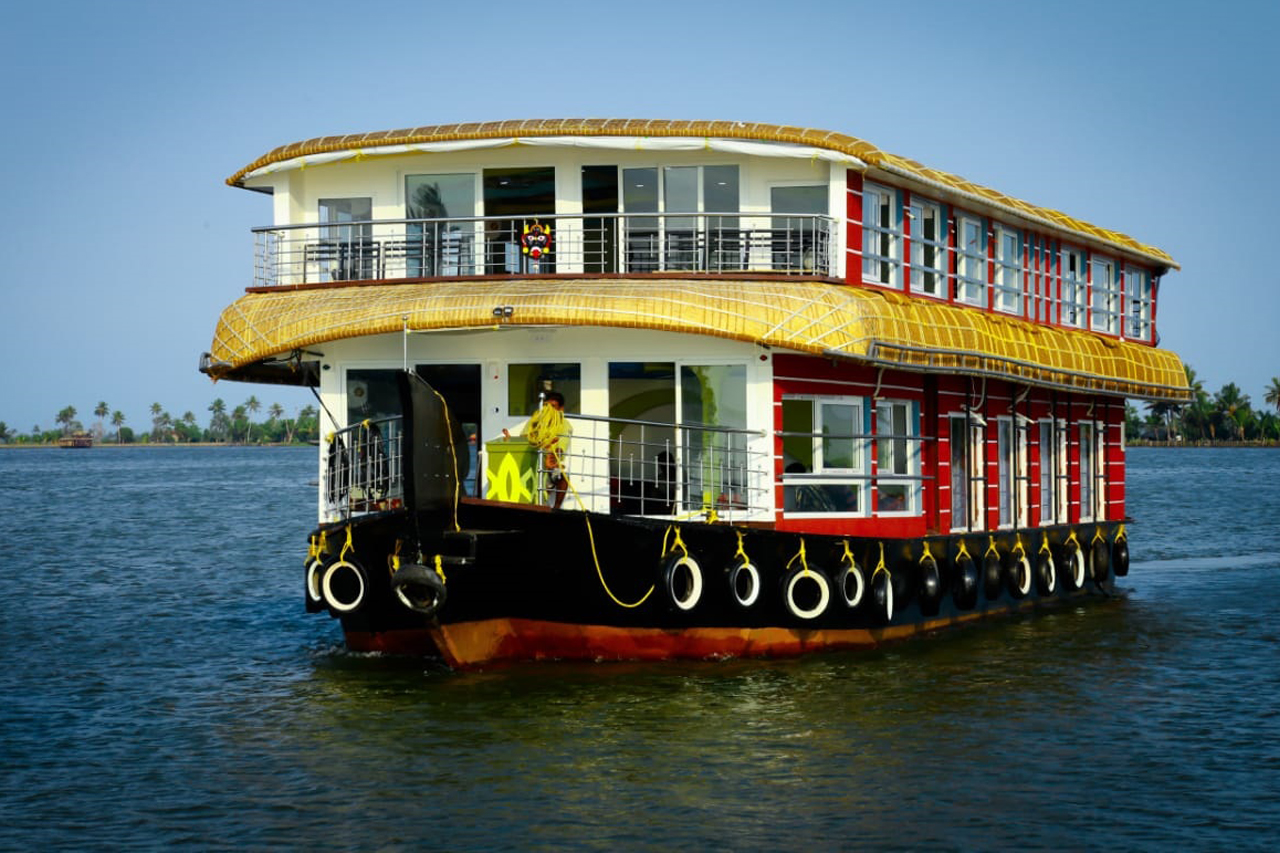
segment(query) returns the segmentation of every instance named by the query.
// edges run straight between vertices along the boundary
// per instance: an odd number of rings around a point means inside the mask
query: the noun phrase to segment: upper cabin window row
[[[891,187],[866,182],[861,192],[861,282],[1025,318],[1037,322],[1091,330],[1132,340],[1153,341],[1154,286],[1151,271],[1099,253]]]

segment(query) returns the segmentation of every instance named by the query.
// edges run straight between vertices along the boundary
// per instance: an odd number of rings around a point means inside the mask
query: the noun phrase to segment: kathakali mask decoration
[[[532,224],[526,222],[524,225],[521,240],[522,251],[532,259],[537,260],[551,251],[552,235],[550,226],[544,226],[535,220]]]

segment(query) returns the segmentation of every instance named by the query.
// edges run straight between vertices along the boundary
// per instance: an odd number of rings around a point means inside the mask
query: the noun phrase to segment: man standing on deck
[[[560,392],[548,391],[545,395],[543,404],[521,427],[519,433],[542,454],[543,466],[549,480],[553,496],[552,509],[559,509],[563,503],[568,486],[566,470],[569,445],[573,429],[563,416],[564,398]],[[504,427],[503,436],[509,438],[511,433]]]

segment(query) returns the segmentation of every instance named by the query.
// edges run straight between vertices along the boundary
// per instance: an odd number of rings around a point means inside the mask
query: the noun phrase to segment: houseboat
[[[318,518],[300,574],[307,609],[339,619],[349,649],[437,656],[457,669],[534,659],[618,660],[795,655],[823,649],[858,648],[1112,592],[1129,567],[1123,424],[1126,399],[1185,401],[1187,378],[1177,355],[1157,347],[1156,302],[1162,277],[1178,266],[1163,250],[829,131],[742,122],[568,119],[444,125],[314,139],[273,149],[226,180],[271,197],[273,224],[256,228],[253,283],[223,311],[200,369],[214,379],[309,386],[319,401]]]

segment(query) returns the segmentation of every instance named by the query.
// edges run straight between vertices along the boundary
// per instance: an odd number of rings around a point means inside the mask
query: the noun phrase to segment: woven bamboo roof
[[[1172,352],[1092,334],[1041,326],[1016,319],[887,292],[813,281],[619,279],[442,281],[248,292],[224,310],[216,328],[207,371],[215,378],[237,378],[238,371],[263,360],[357,336],[418,331],[494,328],[493,306],[513,306],[512,318],[503,324],[514,327],[548,325],[645,329],[728,338],[788,350],[922,371],[939,371],[1005,378],[1029,384],[1158,400],[1183,400],[1189,396],[1183,364]]]
[[[308,156],[350,151],[359,156],[374,155],[380,147],[472,140],[566,136],[614,136],[664,138],[716,138],[797,144],[833,150],[856,158],[869,166],[989,204],[1022,218],[1044,224],[1052,230],[1083,236],[1177,269],[1177,264],[1168,253],[1116,231],[1099,227],[1053,209],[1037,206],[946,172],[928,167],[913,160],[886,152],[868,142],[845,134],[811,128],[727,121],[605,119],[578,118],[448,124],[315,138],[278,147],[233,174],[226,183],[242,187],[247,176],[263,167],[297,159],[304,165]]]

